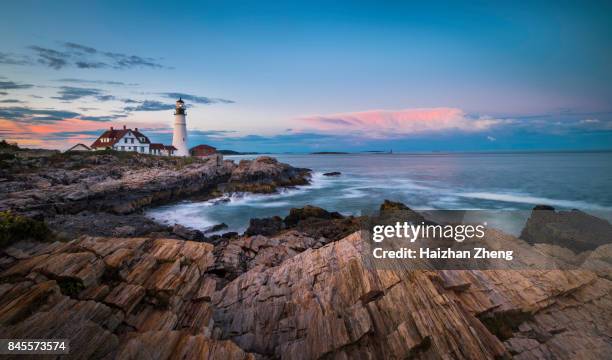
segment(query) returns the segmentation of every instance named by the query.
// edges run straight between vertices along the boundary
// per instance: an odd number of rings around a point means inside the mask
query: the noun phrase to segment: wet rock
[[[530,243],[543,243],[556,245],[570,249],[577,252],[593,250],[599,246],[608,244],[612,244],[612,225],[607,221],[588,214],[578,210],[564,211],[555,211],[551,206],[536,206],[533,210],[519,237]]]
[[[291,208],[289,215],[285,217],[284,222],[287,227],[291,227],[297,225],[300,221],[311,218],[324,219],[341,219],[344,217],[337,212],[329,212],[326,210],[315,206],[307,205],[302,208]]]
[[[178,224],[177,224],[173,227],[172,231],[173,233],[182,238],[188,240],[200,241],[204,239],[204,234],[200,231],[196,229],[194,229]]]
[[[341,174],[341,172],[333,171],[335,172],[327,172],[322,174],[325,176],[333,177],[336,176],[340,176]]]
[[[116,227],[112,235],[118,237],[123,237],[136,236],[136,228],[133,226],[127,225]]]
[[[325,219],[312,217],[299,221],[297,225],[293,228],[313,238],[324,238],[333,241],[341,239],[359,230],[362,226],[361,219],[352,216],[340,219]]]
[[[400,202],[396,202],[385,199],[383,203],[379,206],[379,213],[382,221],[394,223],[396,221],[406,221],[411,222],[415,224],[424,223],[433,223],[427,220],[419,213],[411,209],[407,206]]]
[[[324,209],[315,206],[307,205],[302,208],[295,208],[291,209],[289,214],[284,220],[286,227],[295,229],[309,236],[316,238],[325,238],[329,240],[337,240],[347,236],[354,232],[359,230],[361,225],[361,219],[352,216],[346,217],[337,212],[330,212]]]
[[[250,219],[249,226],[246,231],[245,234],[249,236],[255,235],[259,235],[272,236],[278,234],[281,230],[283,226],[283,221],[279,216],[275,216],[270,218],[264,218],[260,219],[258,218],[254,218]]]
[[[220,231],[228,228],[228,225],[224,223],[220,223],[212,226],[210,228],[206,229],[205,233],[209,233],[218,232]]]

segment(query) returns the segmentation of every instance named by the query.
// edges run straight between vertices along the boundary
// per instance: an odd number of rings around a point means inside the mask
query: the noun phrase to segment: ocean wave
[[[178,224],[201,230],[204,230],[212,226],[218,224],[203,214],[202,207],[208,207],[207,202],[195,202],[193,203],[180,203],[175,205],[162,207],[150,210],[146,212],[147,216],[157,222],[171,226]]]
[[[336,198],[342,199],[361,198],[367,195],[366,194],[363,190],[365,190],[364,189],[360,187],[353,187],[349,188],[343,189],[343,193],[336,196]]]
[[[516,203],[529,204],[536,205],[540,204],[547,205],[556,206],[564,208],[586,209],[603,210],[612,210],[612,208],[577,200],[572,200],[554,199],[543,197],[532,196],[527,194],[513,193],[501,193],[479,192],[468,192],[466,193],[456,193],[457,196],[476,199],[498,201]]]

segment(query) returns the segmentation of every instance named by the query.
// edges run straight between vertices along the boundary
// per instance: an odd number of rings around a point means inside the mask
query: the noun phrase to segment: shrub
[[[0,249],[22,240],[50,241],[52,237],[52,233],[45,223],[23,216],[11,213],[10,211],[0,212]]]
[[[0,149],[4,150],[17,151],[20,149],[16,144],[13,144],[9,143],[5,140],[0,140]]]

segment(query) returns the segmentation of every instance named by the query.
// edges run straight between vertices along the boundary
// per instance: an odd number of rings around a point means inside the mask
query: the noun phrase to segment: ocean
[[[414,209],[447,209],[528,210],[537,204],[547,204],[559,209],[578,209],[589,212],[611,213],[612,207],[612,152],[586,153],[474,153],[452,154],[388,154],[270,155],[293,166],[313,169],[313,184],[283,191],[270,195],[248,194],[232,194],[224,199],[199,202],[189,201],[154,208],[147,211],[147,215],[159,222],[172,225],[176,223],[203,230],[215,224],[226,223],[230,229],[224,231],[245,231],[250,218],[286,216],[291,208],[310,204],[347,215],[359,215],[377,209],[384,199],[402,202]],[[228,156],[224,158],[237,160],[252,158],[256,156]],[[323,172],[340,171],[339,177],[326,177]]]

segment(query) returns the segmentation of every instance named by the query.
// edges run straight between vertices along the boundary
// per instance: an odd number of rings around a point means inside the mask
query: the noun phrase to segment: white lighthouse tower
[[[176,102],[174,128],[172,145],[177,149],[175,153],[176,156],[189,156],[187,145],[186,115],[186,114],[184,101],[180,98]]]

